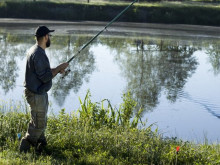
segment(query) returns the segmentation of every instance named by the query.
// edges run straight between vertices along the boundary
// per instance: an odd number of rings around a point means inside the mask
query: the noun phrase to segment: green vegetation
[[[123,95],[123,102],[118,109],[112,107],[108,100],[104,100],[100,103],[92,103],[89,91],[83,102],[80,98],[81,106],[76,114],[75,112],[69,114],[65,113],[65,110],[61,110],[58,116],[49,116],[48,125],[46,135],[48,139],[48,146],[45,152],[41,155],[36,155],[33,148],[29,154],[20,154],[18,151],[19,141],[17,137],[17,133],[21,133],[23,137],[26,130],[28,122],[30,118],[29,114],[21,111],[21,106],[1,106],[0,121],[0,164],[220,164],[220,144],[196,144],[179,140],[175,138],[165,138],[156,131],[152,131],[151,126],[147,127],[140,120],[142,109],[136,110],[137,114],[133,114],[136,108],[136,102],[132,100],[129,93]],[[180,152],[176,153],[176,146],[180,146]],[[11,110],[5,110],[9,108]]]
[[[80,21],[84,20],[95,21],[109,21],[113,18],[129,4],[124,2],[116,3],[105,2],[81,3],[76,2],[74,3],[48,2],[10,2],[0,2],[0,18],[19,18],[42,19],[58,20],[73,21]],[[214,4],[192,3],[184,2],[183,3],[179,2],[159,2],[157,3],[137,3],[132,7],[121,17],[119,21],[132,22],[162,23],[185,24],[210,25],[219,26],[220,24],[220,5]]]

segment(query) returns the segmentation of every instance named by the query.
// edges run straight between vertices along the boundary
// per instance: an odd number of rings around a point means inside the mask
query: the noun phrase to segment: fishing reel
[[[62,75],[62,79],[64,79],[66,75],[67,76],[71,70],[69,69],[65,71]]]

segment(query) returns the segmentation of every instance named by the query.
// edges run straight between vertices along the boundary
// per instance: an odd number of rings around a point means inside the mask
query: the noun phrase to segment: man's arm
[[[57,67],[55,68],[51,68],[52,73],[53,77],[53,78],[59,73],[59,69]]]

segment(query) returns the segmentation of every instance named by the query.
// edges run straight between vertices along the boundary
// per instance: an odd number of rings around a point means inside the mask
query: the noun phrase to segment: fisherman
[[[48,95],[47,93],[50,89],[52,85],[52,79],[59,73],[64,73],[66,68],[68,67],[68,63],[63,63],[59,65],[55,68],[51,68],[49,60],[45,52],[46,48],[50,47],[50,43],[51,32],[54,32],[54,30],[50,30],[45,26],[40,26],[36,29],[35,34],[36,44],[31,47],[27,54],[27,58],[26,67],[24,87],[25,87],[24,93],[31,110],[31,119],[27,131],[26,135],[21,139],[20,147],[20,151],[25,153],[29,151],[31,146],[33,146],[37,152],[42,152],[42,150],[47,144],[45,136],[45,131],[47,123],[48,101]]]

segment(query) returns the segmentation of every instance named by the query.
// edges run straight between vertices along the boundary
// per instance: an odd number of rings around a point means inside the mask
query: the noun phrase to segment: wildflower
[[[177,145],[176,150],[177,155],[180,149],[180,146],[178,146]]]
[[[21,133],[18,133],[17,136],[20,141],[21,135]]]

